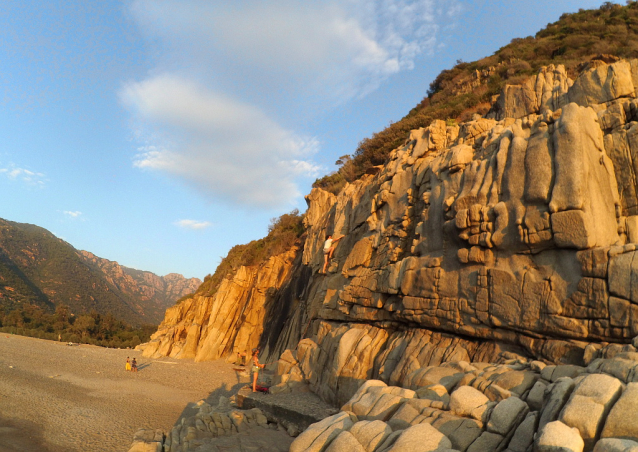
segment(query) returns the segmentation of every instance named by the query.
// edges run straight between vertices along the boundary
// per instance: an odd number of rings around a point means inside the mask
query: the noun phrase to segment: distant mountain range
[[[185,295],[195,292],[202,282],[196,278],[187,279],[181,275],[173,273],[163,276],[158,276],[150,272],[124,267],[115,262],[100,258],[89,252],[77,250],[68,243],[41,227],[0,219],[0,308],[12,308],[24,303],[33,303],[53,310],[57,304],[67,304],[73,314],[95,311],[102,314],[110,312],[119,319],[133,325],[145,324],[159,324],[163,318],[165,310]]]

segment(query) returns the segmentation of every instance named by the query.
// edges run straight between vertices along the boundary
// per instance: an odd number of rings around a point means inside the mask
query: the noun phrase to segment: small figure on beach
[[[133,358],[131,364],[131,368],[132,372],[136,372],[138,371],[136,358]]]
[[[323,249],[324,257],[324,263],[323,270],[319,273],[325,274],[328,267],[329,262],[333,255],[336,247],[336,243],[344,237],[343,235],[334,239],[330,234],[326,236]]]
[[[247,354],[247,352],[243,351],[245,352],[237,352],[237,356],[236,365],[242,366],[246,366],[245,365]]]
[[[126,371],[131,371],[132,367],[131,366],[130,358],[128,357],[127,356],[126,363]]]
[[[252,359],[253,365],[252,363],[253,381],[252,388],[253,392],[257,392],[257,382],[259,369],[265,367],[265,364],[260,364],[258,360],[259,349],[255,348],[252,353]]]

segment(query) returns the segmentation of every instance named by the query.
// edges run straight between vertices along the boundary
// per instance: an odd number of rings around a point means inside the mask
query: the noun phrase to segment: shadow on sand
[[[55,449],[45,446],[45,441],[43,437],[41,427],[34,423],[25,420],[17,421],[10,421],[0,417],[0,452],[58,452],[62,449]]]

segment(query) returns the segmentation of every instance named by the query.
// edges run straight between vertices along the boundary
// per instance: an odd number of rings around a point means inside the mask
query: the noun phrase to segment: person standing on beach
[[[131,365],[131,369],[133,372],[137,372],[138,371],[137,367],[137,363],[135,358],[133,358],[132,361]]]
[[[131,363],[129,357],[127,357],[126,364],[126,371],[131,371]]]
[[[255,348],[254,350],[253,348],[252,359],[253,363],[252,367],[253,377],[253,383],[252,388],[253,392],[257,392],[257,382],[259,369],[265,367],[265,364],[260,364],[258,360],[259,349]]]

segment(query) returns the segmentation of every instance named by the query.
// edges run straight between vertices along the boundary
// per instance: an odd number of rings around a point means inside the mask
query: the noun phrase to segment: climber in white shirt
[[[336,247],[336,243],[344,237],[343,235],[334,239],[331,235],[327,235],[324,244],[323,252],[324,254],[324,264],[323,269],[321,273],[325,274],[330,260],[332,257]]]

